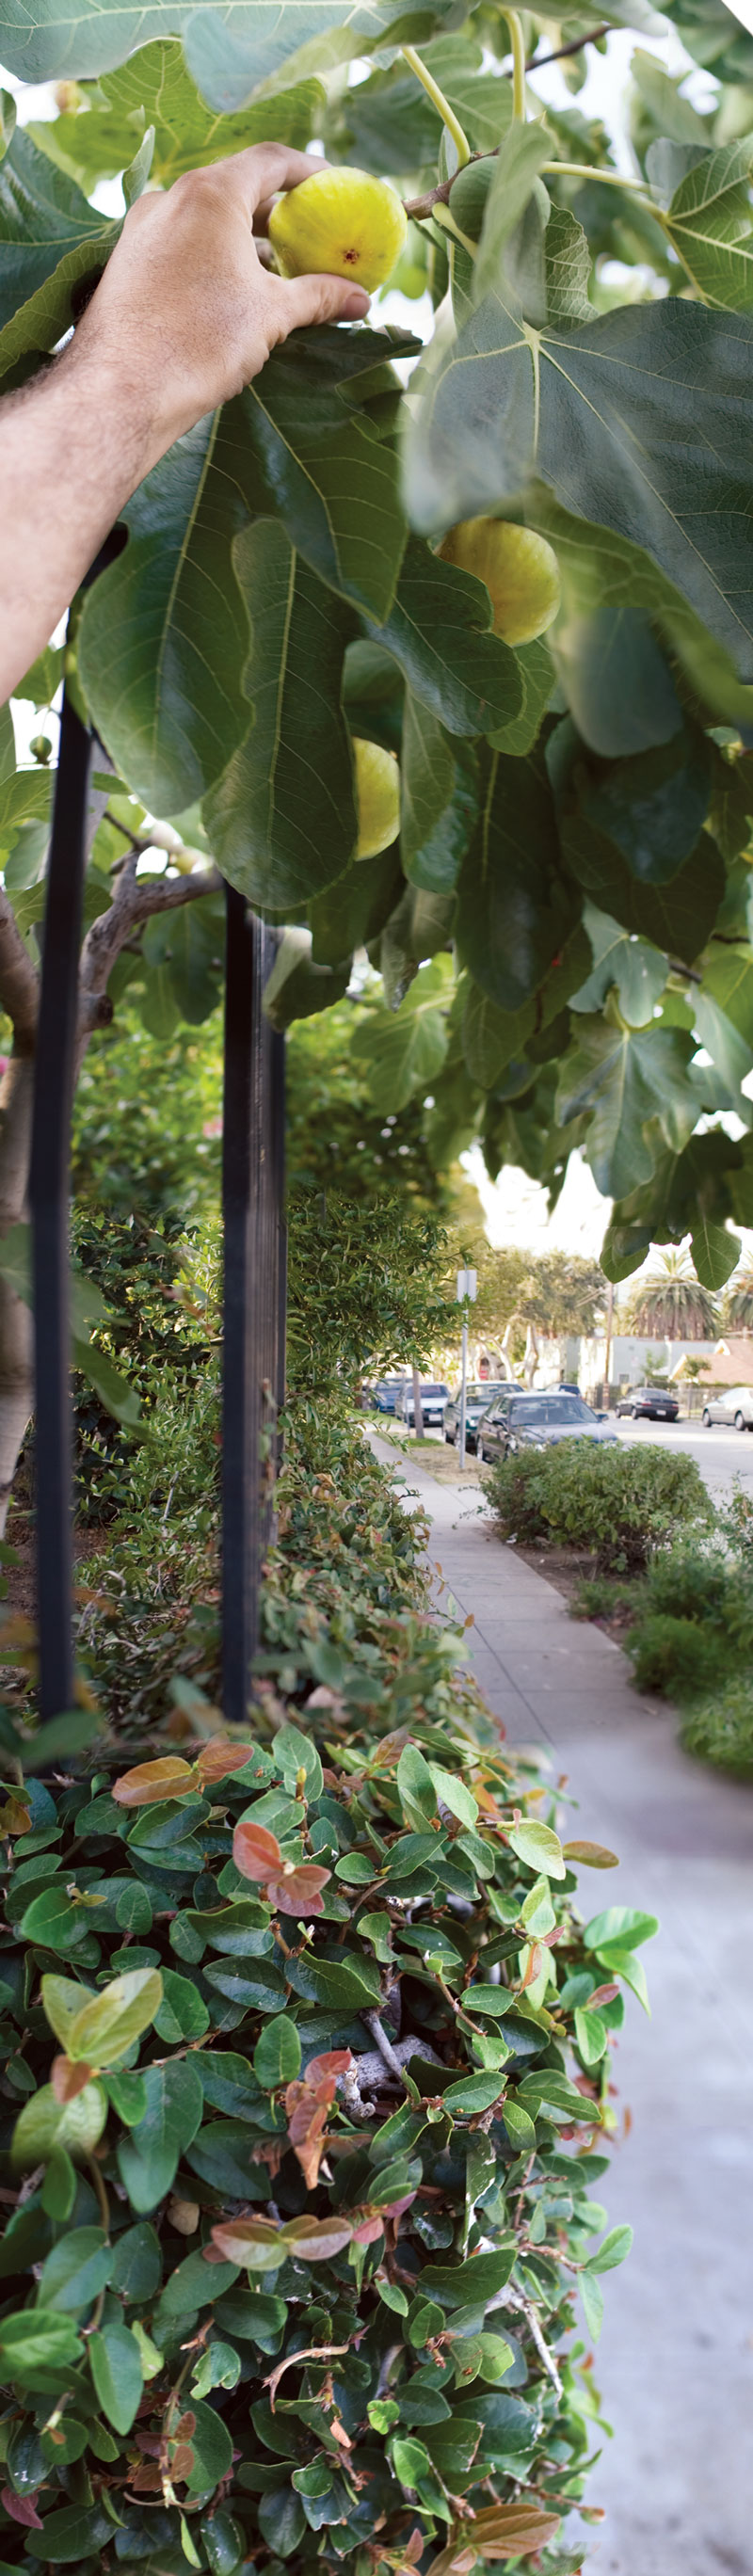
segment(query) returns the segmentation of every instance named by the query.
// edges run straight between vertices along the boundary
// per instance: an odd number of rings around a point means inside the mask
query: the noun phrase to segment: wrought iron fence
[[[251,914],[241,894],[227,888],[222,1192],[224,1248],[222,1443],[222,1653],[224,1714],[232,1724],[245,1721],[251,1664],[257,1641],[261,1570],[272,1527],[274,1475],[285,1381],[286,1246],[284,1206],[284,1041],[265,1017],[261,1003],[278,935]],[[49,862],[36,1059],[30,1192],[33,1244],[37,1491],[36,1534],[40,1713],[45,1720],[71,1707],[75,1685],[73,1619],[73,1428],[70,1379],[69,1173],[78,1007],[78,985],[90,778],[95,741],[64,696]]]

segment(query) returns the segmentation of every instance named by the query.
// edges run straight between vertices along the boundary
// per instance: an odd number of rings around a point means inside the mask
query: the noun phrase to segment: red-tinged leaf
[[[473,2534],[475,2546],[474,2555],[492,2562],[512,2559],[537,2552],[556,2536],[562,2518],[557,2514],[548,2514],[535,2503],[527,2504],[523,2501],[495,2507],[476,2515]]]
[[[161,2495],[163,2490],[162,2474],[159,2466],[145,2462],[135,2468],[129,2478],[129,2486],[136,2494],[154,2494]]]
[[[317,1915],[323,1911],[321,1891],[331,1877],[331,1871],[310,1864],[304,1864],[289,1870],[286,1875],[269,1884],[270,1901],[276,1911],[296,1917]]]
[[[243,1877],[262,1884],[279,1873],[281,1862],[280,1846],[275,1836],[264,1827],[249,1821],[241,1821],[236,1825],[233,1840],[233,1858],[236,1868]]]
[[[288,2127],[288,2142],[297,2159],[308,2191],[313,2191],[317,2186],[327,2120],[327,2104],[318,2105],[314,2097],[305,2097],[293,2108]]]
[[[255,1750],[253,1745],[234,1745],[218,1737],[210,1739],[197,1755],[197,1767],[201,1776],[202,1786],[214,1783],[245,1767],[253,1758]]]
[[[120,1777],[112,1786],[112,1795],[117,1803],[132,1807],[179,1797],[197,1788],[200,1784],[198,1769],[177,1757],[170,1756],[139,1765]]]
[[[321,2085],[331,2083],[332,2089],[329,2096],[330,2100],[334,2098],[337,2079],[348,2070],[353,2061],[353,2055],[350,2047],[323,2053],[310,2060],[303,2077],[301,2081],[308,2087],[315,2088],[318,2097]]]
[[[392,2214],[388,2209],[376,2211],[370,2211],[360,2214],[354,2213],[357,2222],[352,2229],[353,2241],[362,2246],[366,2246],[374,2242],[384,2231],[385,2220]]]
[[[297,2259],[313,2262],[331,2259],[346,2247],[354,2233],[354,2212],[333,2214],[320,2221],[300,2217],[288,2223],[282,2232],[286,2252]]]
[[[543,1953],[542,1946],[538,1941],[530,1945],[528,1959],[522,1981],[522,1990],[525,1991],[536,1979],[543,1965]]]
[[[85,2061],[73,2062],[65,2054],[58,2054],[53,2060],[51,2070],[51,2082],[56,2101],[62,2105],[72,2101],[83,2091],[92,2078],[95,2069]]]
[[[619,1865],[619,1857],[608,1848],[587,1840],[575,1840],[563,1846],[563,1856],[567,1862],[600,1869],[607,1869]]]
[[[619,1995],[619,1985],[615,1982],[608,1982],[597,1988],[592,1992],[583,2008],[586,2011],[595,2009],[614,2000]]]
[[[211,2233],[212,2243],[222,2259],[252,2268],[271,2269],[284,2260],[286,2231],[261,2218],[241,2217],[221,2222],[213,2227]]]
[[[36,2530],[42,2530],[44,2525],[31,2496],[21,2497],[8,2485],[1,2490],[0,2500],[11,2519],[24,2527]]]
[[[171,2476],[174,2481],[180,2483],[189,2478],[193,2469],[195,2456],[192,2446],[187,2442],[180,2442],[171,2453],[170,2466]]]

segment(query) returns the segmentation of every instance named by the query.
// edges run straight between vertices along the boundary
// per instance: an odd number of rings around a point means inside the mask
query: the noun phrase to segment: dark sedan
[[[468,1382],[466,1392],[466,1449],[474,1454],[477,1448],[478,1426],[483,1415],[497,1398],[510,1391],[519,1391],[516,1381],[505,1379],[498,1381]],[[459,1392],[448,1400],[444,1408],[444,1441],[450,1445],[459,1443],[461,1398]]]
[[[482,1462],[491,1463],[528,1447],[543,1449],[569,1438],[585,1437],[613,1444],[617,1443],[617,1434],[603,1427],[608,1417],[599,1415],[577,1394],[555,1391],[547,1393],[510,1394],[497,1401],[483,1417],[479,1425],[478,1442]]]
[[[635,1419],[642,1418],[653,1420],[677,1420],[679,1412],[678,1398],[672,1391],[653,1386],[629,1390],[618,1402],[615,1409],[618,1417],[629,1416]]]

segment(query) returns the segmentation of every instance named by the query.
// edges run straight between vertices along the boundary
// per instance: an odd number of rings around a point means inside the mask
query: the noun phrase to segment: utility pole
[[[457,1271],[456,1299],[463,1309],[461,1345],[461,1385],[459,1443],[459,1468],[464,1472],[466,1461],[467,1354],[468,1338],[468,1307],[477,1298],[477,1273],[475,1269],[466,1268]]]

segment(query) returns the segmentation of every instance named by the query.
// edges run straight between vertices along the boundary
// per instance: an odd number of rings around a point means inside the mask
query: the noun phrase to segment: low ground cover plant
[[[600,2279],[630,2243],[588,2199],[611,2125],[609,2034],[622,2020],[621,1983],[643,1988],[637,1949],[654,1922],[618,1907],[579,1922],[572,1850],[540,1819],[541,1787],[495,1749],[475,1746],[460,1707],[454,1732],[416,1715],[415,1727],[318,1746],[332,1716],[318,1708],[307,1731],[260,1715],[247,1744],[205,1740],[122,1773],[107,1768],[65,1785],[29,1779],[11,1802],[2,1958],[5,2061],[1,2164],[11,2212],[4,2240],[0,2359],[5,2394],[0,2548],[8,2563],[179,2572],[187,2565],[230,2573],[256,2559],[398,2567],[501,2559],[575,2570],[581,2551],[551,2552],[563,2518],[580,2499],[596,2400],[571,2333],[579,2294],[591,2337],[601,2315]]]
[[[680,1527],[709,1524],[714,1510],[696,1463],[689,1457],[656,1451],[624,1450],[582,1440],[563,1441],[545,1452],[527,1450],[494,1463],[487,1480],[487,1491],[494,1506],[501,1536],[527,1542],[547,1541],[562,1547],[592,1552],[596,1574],[641,1574],[657,1550],[669,1542]]]
[[[228,1743],[216,1710],[183,1680],[173,1683],[173,1739],[135,1763],[103,1736],[80,1768],[34,1771],[34,1745],[5,1717],[4,1911],[0,1940],[0,2176],[8,2218],[0,2250],[0,2571],[75,2564],[82,2576],[177,2576],[323,2567],[465,2575],[488,2562],[574,2574],[582,2566],[585,2479],[592,2442],[603,2435],[588,2353],[600,2329],[603,2275],[627,2253],[631,2234],[594,2200],[615,2126],[610,2053],[628,1989],[646,2001],[640,1950],[654,1919],[614,1905],[581,1920],[576,1871],[610,1866],[612,1854],[557,1835],[550,1796],[530,1761],[506,1755],[494,1723],[460,1672],[463,1636],[427,1617],[415,1560],[420,1539],[346,1409],[306,1403],[289,1449],[266,1599],[267,1636],[248,1736]]]

